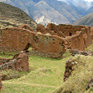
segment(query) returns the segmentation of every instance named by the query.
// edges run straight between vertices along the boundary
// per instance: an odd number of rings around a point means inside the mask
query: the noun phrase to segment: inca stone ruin
[[[62,25],[48,24],[47,27],[45,27],[42,25],[38,24],[36,31],[35,31],[30,27],[26,25],[15,28],[12,28],[0,29],[0,51],[20,51],[27,50],[31,45],[32,49],[32,53],[35,53],[41,55],[46,55],[47,57],[58,58],[62,57],[66,49],[74,49],[83,50],[89,46],[92,42],[93,38],[93,27],[83,26],[64,25],[60,24]]]
[[[29,71],[29,67],[28,56],[27,54],[21,51],[19,54],[17,54],[11,59],[0,58],[0,70],[4,70],[9,69],[20,71]]]
[[[92,44],[93,36],[93,27],[83,26],[78,26],[66,25],[62,25],[48,24],[47,27],[42,26],[44,25],[39,24],[38,23],[37,28],[35,31],[30,27],[27,25],[22,25],[24,26],[10,28],[0,29],[0,50],[1,52],[8,51],[8,52],[13,51],[15,52],[24,51],[24,52],[19,52],[21,53],[17,54],[11,59],[0,58],[0,70],[11,69],[19,71],[29,71],[29,67],[28,56],[25,52],[26,52],[27,52],[30,47],[33,49],[29,51],[33,54],[36,54],[42,56],[42,55],[47,57],[56,58],[62,58],[62,55],[65,53],[66,49],[74,50],[75,49],[80,51],[82,51],[86,48],[91,44]],[[66,68],[64,76],[64,81],[70,76],[73,69],[72,69],[73,65],[71,65],[68,61],[66,64]],[[0,80],[0,88],[2,88],[2,84]],[[70,71],[71,69],[71,72],[68,71]],[[81,53],[83,52],[79,52]],[[70,66],[70,70],[69,68]]]

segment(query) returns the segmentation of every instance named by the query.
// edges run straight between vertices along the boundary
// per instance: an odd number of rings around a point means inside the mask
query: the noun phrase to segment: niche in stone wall
[[[69,36],[72,36],[72,33],[69,33]]]

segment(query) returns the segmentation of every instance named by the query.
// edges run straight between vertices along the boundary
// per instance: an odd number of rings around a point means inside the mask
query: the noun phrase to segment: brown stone
[[[75,59],[71,59],[66,62],[66,63],[64,75],[64,81],[66,81],[72,73],[74,69],[74,66],[78,64],[78,63]]]
[[[26,24],[25,25],[21,25],[19,28],[27,29],[28,30],[33,31],[33,29],[29,26]]]
[[[1,32],[2,32],[0,46],[0,50],[3,51],[1,50],[6,51],[22,51],[28,49],[31,45],[32,49],[32,51],[36,53],[37,50],[39,52],[37,53],[42,53],[49,56],[50,54],[50,57],[55,57],[55,58],[59,57],[63,57],[62,56],[65,51],[64,43],[64,39],[60,38],[59,36],[53,35],[47,33],[45,34],[41,34],[34,32],[24,29],[20,28],[8,28],[6,29],[2,29]],[[28,46],[29,43],[29,47]]]
[[[45,27],[41,24],[38,24],[37,27],[36,31],[39,32],[43,33],[43,34],[47,33],[47,31]]]
[[[0,64],[1,62],[0,66],[0,70],[11,69],[19,71],[29,71],[29,68],[28,55],[24,52],[23,51],[21,52],[18,54],[17,54],[12,58],[14,59],[6,59],[2,58],[4,59],[0,58]]]
[[[32,28],[26,25],[21,26],[16,28],[12,28],[0,29],[0,51],[24,51],[22,50],[28,51],[29,47],[32,47],[32,53],[34,54],[43,55],[47,57],[57,58],[62,57],[66,49],[75,49],[83,51],[86,48],[91,44],[92,44],[93,36],[93,27],[83,26],[66,25],[60,24],[61,25],[49,24],[45,27],[43,25],[39,24],[38,25],[36,31],[33,31]]]
[[[28,55],[22,51],[21,52],[21,53],[17,55],[14,59],[16,59],[17,60],[15,64],[15,69],[19,71],[29,71],[29,64],[28,59]]]

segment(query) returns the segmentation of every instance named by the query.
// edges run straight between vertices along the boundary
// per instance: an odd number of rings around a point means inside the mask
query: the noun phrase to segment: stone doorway
[[[28,43],[25,48],[24,51],[27,52],[32,51],[32,47],[30,43]]]

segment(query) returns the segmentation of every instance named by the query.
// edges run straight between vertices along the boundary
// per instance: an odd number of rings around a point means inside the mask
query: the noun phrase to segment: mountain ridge
[[[65,0],[60,1],[56,0],[1,0],[0,2],[4,2],[17,7],[20,8],[26,12],[30,17],[34,19],[37,23],[46,24],[50,23],[50,22],[58,24],[71,24],[82,17],[92,12],[92,4],[93,3],[89,3],[84,0],[67,0],[63,1]],[[91,4],[91,6],[89,5]]]
[[[93,12],[81,18],[74,23],[74,25],[84,25],[93,26]]]
[[[67,24],[71,23],[80,18],[82,15],[80,15],[77,11],[76,12],[74,8],[68,5],[64,2],[59,1],[55,0],[27,0],[29,1],[25,0],[21,1],[17,0],[13,0],[15,1],[11,0],[8,1],[6,0],[7,1],[3,0],[1,1],[12,5],[22,9],[23,10],[31,17],[36,21],[36,20],[41,18],[43,16],[48,20],[50,20],[49,22],[52,22],[58,24],[63,24],[61,23]],[[45,2],[45,4],[39,5],[41,1]],[[42,25],[44,21],[45,22],[44,25],[45,24],[49,23],[47,22],[46,21],[45,19],[42,23],[41,21]],[[48,14],[45,15],[46,11]],[[38,6],[36,6],[37,4],[38,2]],[[47,19],[46,17],[47,15]],[[41,7],[38,7],[39,6]],[[41,10],[43,11],[40,11]]]

